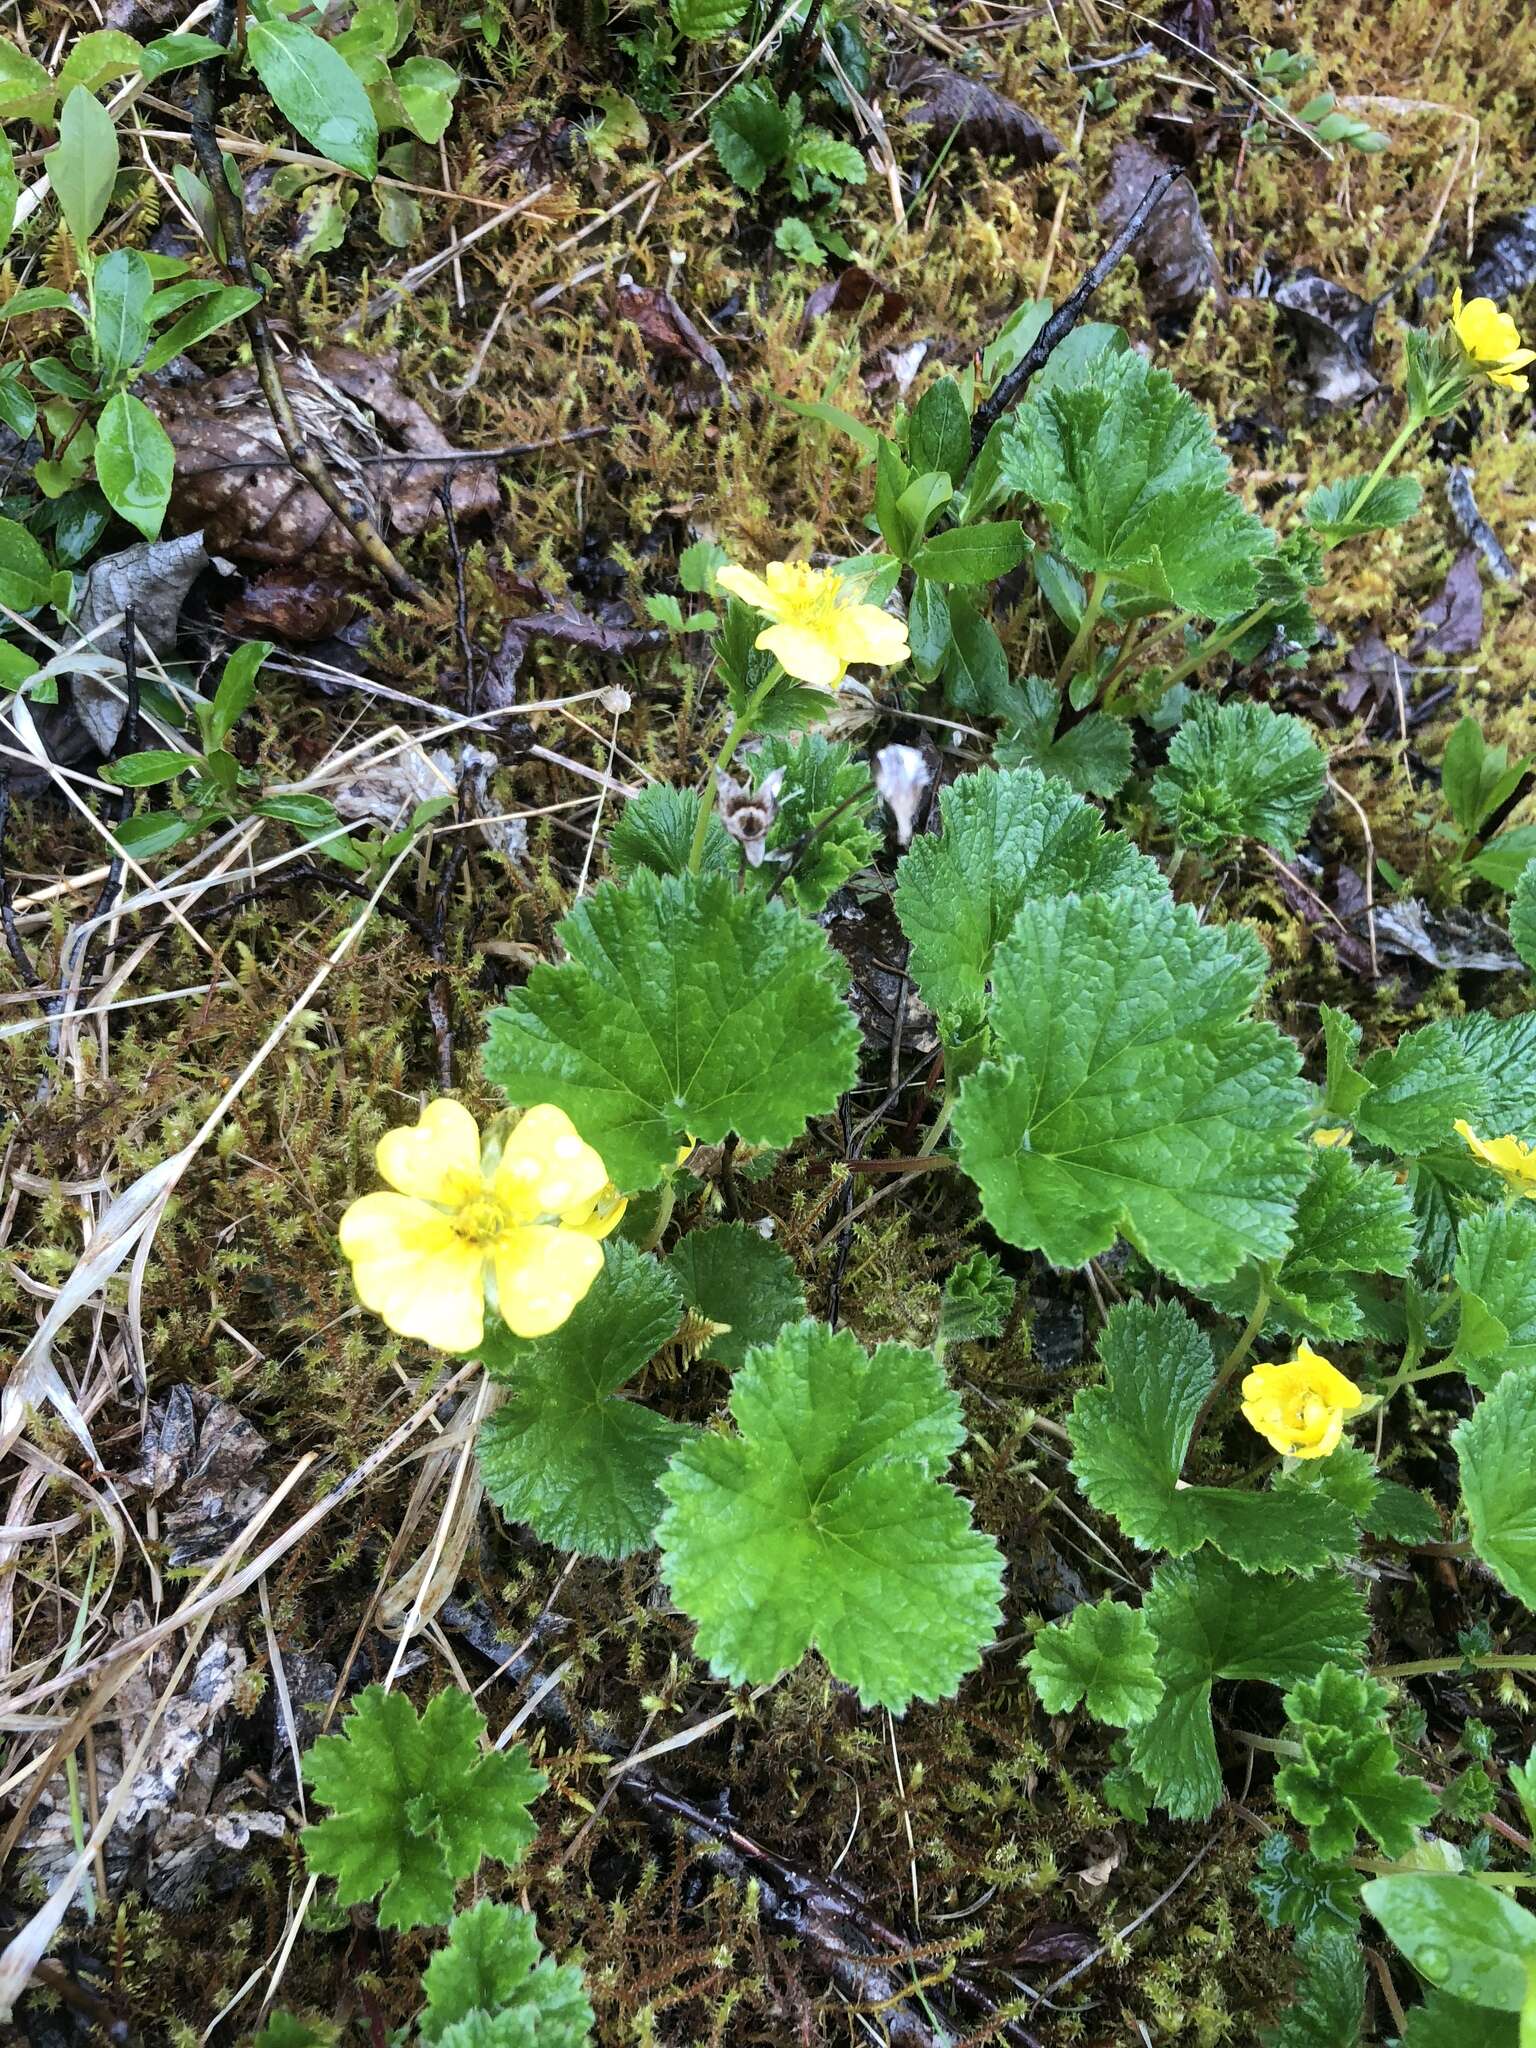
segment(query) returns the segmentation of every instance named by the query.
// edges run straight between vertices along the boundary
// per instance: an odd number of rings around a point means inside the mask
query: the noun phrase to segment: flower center
[[[1315,1394],[1305,1393],[1292,1403],[1287,1421],[1291,1433],[1300,1441],[1317,1436],[1326,1427],[1329,1417],[1328,1404]]]
[[[842,596],[843,580],[827,571],[817,570],[805,564],[792,564],[793,580],[782,592],[779,600],[784,622],[812,630],[826,625],[836,613]]]
[[[482,1194],[465,1203],[454,1216],[453,1227],[456,1234],[473,1244],[484,1245],[492,1243],[511,1226],[513,1219],[504,1205],[491,1194]]]

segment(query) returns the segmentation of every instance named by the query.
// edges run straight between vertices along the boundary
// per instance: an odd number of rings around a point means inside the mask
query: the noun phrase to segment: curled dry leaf
[[[196,1892],[211,1882],[227,1886],[238,1878],[236,1858],[254,1836],[280,1839],[286,1825],[280,1814],[244,1806],[249,1791],[237,1782],[223,1788],[225,1727],[248,1662],[245,1653],[232,1639],[219,1635],[205,1645],[182,1690],[168,1703],[103,1851],[109,1887],[116,1894],[128,1883],[146,1891],[152,1904],[166,1910],[186,1909]],[[96,1799],[103,1807],[122,1777],[125,1756],[132,1753],[171,1674],[175,1655],[170,1647],[156,1651],[125,1680],[115,1695],[111,1715],[97,1725],[93,1748]],[[44,1787],[21,1838],[32,1874],[50,1887],[74,1860],[76,1847],[69,1780],[62,1768]],[[118,1616],[118,1634],[129,1639],[149,1624],[143,1604],[133,1601]]]
[[[356,558],[355,543],[319,498],[291,469],[253,369],[246,367],[194,385],[146,393],[176,450],[176,469],[167,523],[182,529],[202,528],[209,549],[278,567],[300,564],[311,570]],[[427,410],[395,380],[395,359],[337,346],[285,361],[280,370],[299,428],[344,492],[363,506],[387,536],[417,535],[442,514],[437,493],[446,481],[459,519],[490,515],[500,502],[492,462],[429,460],[459,454]],[[421,461],[378,460],[419,453]]]
[[[667,635],[661,627],[639,627],[629,623],[627,608],[623,619],[612,621],[593,617],[567,602],[513,619],[504,626],[500,647],[488,666],[484,682],[485,708],[503,710],[518,701],[517,681],[530,641],[544,639],[604,656],[621,656],[663,643]]]
[[[271,1487],[257,1469],[268,1451],[266,1439],[229,1403],[208,1391],[177,1384],[150,1406],[138,1469],[124,1480],[169,1507],[162,1517],[162,1528],[169,1547],[168,1562],[174,1570],[209,1560],[225,1547],[269,1497]]]
[[[807,325],[834,313],[852,316],[872,306],[867,324],[870,329],[878,330],[902,319],[910,308],[910,301],[904,294],[885,284],[874,274],[855,263],[847,266],[836,276],[816,288],[807,299],[802,324]]]
[[[736,404],[727,367],[718,349],[688,317],[672,294],[660,288],[640,285],[627,273],[619,279],[616,296],[619,319],[633,323],[655,360],[690,364],[704,369],[732,406]]]
[[[363,602],[342,577],[309,574],[298,569],[270,571],[252,580],[224,609],[225,630],[235,637],[275,638],[305,644],[321,641],[343,631],[359,614]]]
[[[1278,286],[1272,297],[1287,314],[1301,347],[1303,368],[1319,408],[1332,410],[1362,399],[1377,389],[1379,382],[1368,366],[1373,350],[1375,303],[1311,271],[1301,271]]]
[[[1432,650],[1449,656],[1474,653],[1481,644],[1484,626],[1483,592],[1478,567],[1479,555],[1476,547],[1467,547],[1458,554],[1438,595],[1424,610],[1411,647],[1417,655]]]
[[[1517,212],[1500,215],[1480,225],[1473,247],[1471,271],[1463,288],[1466,297],[1483,296],[1502,302],[1525,291],[1536,279],[1536,205]]]
[[[1040,166],[1063,154],[1063,144],[1052,131],[1018,104],[979,80],[968,76],[917,50],[896,57],[886,74],[889,90],[909,103],[907,120],[932,130],[934,146],[941,146],[953,133],[955,145],[993,158],[1010,157],[1026,165]]]
[[[142,542],[93,562],[80,581],[73,622],[77,641],[90,643],[90,655],[75,669],[61,667],[59,673],[72,675],[69,707],[44,712],[38,722],[53,758],[69,762],[87,750],[82,740],[103,754],[112,752],[126,715],[126,696],[121,679],[122,628],[111,623],[133,609],[139,641],[161,656],[170,656],[175,649],[181,611],[192,586],[211,560],[201,532],[193,531],[176,539]]]
[[[1218,259],[1191,181],[1182,176],[1163,194],[1132,250],[1148,311],[1154,319],[1187,318],[1205,295],[1214,293],[1218,309],[1227,302]],[[1133,139],[1119,142],[1112,149],[1109,185],[1099,207],[1100,220],[1115,233],[1126,225],[1149,186],[1173,168],[1160,153]]]

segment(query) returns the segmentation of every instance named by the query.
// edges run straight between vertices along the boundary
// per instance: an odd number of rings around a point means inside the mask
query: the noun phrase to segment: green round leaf
[[[677,1282],[685,1305],[721,1328],[703,1345],[701,1356],[735,1369],[744,1363],[748,1348],[773,1339],[785,1323],[805,1316],[805,1295],[791,1262],[782,1251],[744,1223],[729,1223],[688,1232],[666,1262]]]

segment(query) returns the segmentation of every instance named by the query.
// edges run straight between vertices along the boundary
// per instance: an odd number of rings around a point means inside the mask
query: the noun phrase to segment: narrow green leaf
[[[296,22],[279,18],[251,23],[246,41],[253,67],[283,115],[302,137],[330,160],[371,181],[377,171],[378,124],[367,93],[343,57],[313,31]]]
[[[141,58],[141,68],[146,79],[153,82],[175,71],[225,56],[224,46],[214,39],[199,33],[175,32],[154,40],[144,48]]]
[[[175,464],[174,448],[163,427],[146,405],[132,394],[120,391],[109,400],[98,421],[94,457],[96,476],[112,508],[151,540],[159,533],[170,496]]]
[[[66,223],[78,249],[83,252],[106,213],[119,165],[119,139],[112,118],[86,88],[77,85],[66,98],[60,115],[57,144],[44,154],[44,165]]]
[[[131,249],[113,249],[101,260],[95,272],[93,341],[104,382],[113,383],[126,374],[144,353],[149,337],[149,309],[154,283],[144,256]]]
[[[193,758],[184,752],[168,749],[151,749],[124,756],[103,766],[100,772],[104,779],[124,788],[136,788],[153,786],[172,780],[195,765]]]
[[[22,51],[8,37],[0,36],[0,122],[22,121],[49,122],[58,99],[57,86],[43,65]]]
[[[126,32],[115,29],[98,29],[76,37],[57,76],[56,87],[61,96],[65,96],[78,85],[93,94],[103,86],[140,71],[143,52],[137,40]]]
[[[151,375],[218,329],[242,317],[261,301],[262,293],[255,287],[230,286],[220,288],[191,306],[174,325],[158,338],[144,360],[143,375]]]
[[[1030,543],[1018,521],[1002,521],[949,529],[930,538],[918,550],[912,561],[916,573],[944,585],[972,585],[994,581],[1018,566],[1030,553]]]
[[[13,611],[29,613],[49,600],[52,570],[46,554],[29,530],[14,519],[0,516],[0,601]]]
[[[212,705],[206,738],[210,748],[222,747],[237,721],[254,699],[258,674],[262,665],[274,651],[274,643],[258,640],[245,643],[234,651],[225,663]]]

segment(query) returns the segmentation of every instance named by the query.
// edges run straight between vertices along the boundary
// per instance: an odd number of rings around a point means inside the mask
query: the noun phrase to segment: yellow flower
[[[1302,1341],[1294,1358],[1282,1363],[1258,1365],[1248,1373],[1242,1384],[1244,1417],[1280,1454],[1310,1460],[1328,1456],[1340,1443],[1345,1416],[1363,1406],[1364,1396],[1358,1387]]]
[[[1349,1127],[1327,1127],[1315,1129],[1311,1135],[1311,1141],[1315,1146],[1323,1148],[1348,1147],[1352,1142],[1353,1133]]]
[[[604,1260],[598,1241],[618,1223],[625,1206],[596,1151],[582,1140],[563,1110],[548,1104],[527,1109],[500,1149],[484,1149],[476,1121],[460,1103],[442,1097],[426,1105],[417,1124],[388,1131],[376,1147],[377,1169],[395,1192],[371,1193],[352,1203],[340,1221],[339,1238],[361,1300],[398,1333],[450,1352],[472,1351],[482,1341],[487,1290],[506,1325],[520,1338],[543,1336],[561,1325],[588,1291]]]
[[[1465,1120],[1457,1120],[1454,1127],[1476,1157],[1500,1175],[1513,1193],[1536,1199],[1536,1150],[1511,1134],[1487,1142],[1479,1137]]]
[[[788,675],[818,688],[836,691],[853,662],[888,667],[904,662],[910,655],[905,624],[879,607],[861,601],[862,580],[795,561],[767,563],[763,577],[731,564],[717,572],[718,584],[763,614],[771,623],[756,637],[755,646],[774,655]]]
[[[1528,378],[1518,373],[1536,359],[1536,350],[1524,348],[1515,321],[1507,314],[1501,313],[1491,299],[1480,296],[1464,303],[1458,287],[1452,299],[1452,326],[1469,365],[1489,378],[1494,384],[1521,394],[1528,390]]]

